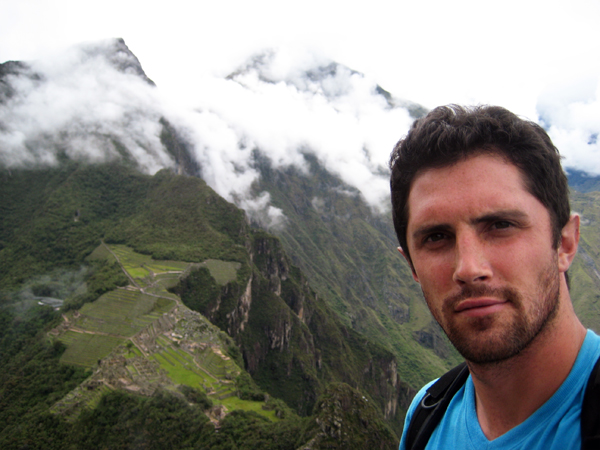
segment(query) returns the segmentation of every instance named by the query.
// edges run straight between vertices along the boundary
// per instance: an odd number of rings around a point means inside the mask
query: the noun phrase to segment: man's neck
[[[557,321],[549,324],[547,329],[536,338],[527,349],[511,359],[491,365],[479,365],[468,362],[475,388],[477,415],[482,431],[489,440],[495,439],[526,420],[555,393],[570,373],[587,332],[575,315],[569,299],[568,303],[562,302],[563,311],[559,312]]]

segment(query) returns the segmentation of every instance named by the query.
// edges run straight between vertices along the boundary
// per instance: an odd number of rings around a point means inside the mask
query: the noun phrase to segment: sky
[[[448,103],[501,105],[524,117],[542,123],[565,158],[563,164],[600,174],[600,31],[600,0],[483,2],[470,0],[392,1],[372,0],[368,2],[243,0],[146,2],[126,0],[95,2],[63,0],[0,0],[0,62],[9,60],[44,61],[46,70],[62,79],[55,89],[31,95],[3,119],[12,132],[1,142],[16,149],[26,133],[47,134],[49,129],[80,121],[82,112],[92,113],[109,127],[110,122],[129,120],[130,142],[134,148],[146,136],[146,145],[135,149],[149,174],[172,163],[162,151],[156,138],[156,116],[166,112],[194,141],[209,184],[227,198],[254,209],[264,208],[275,219],[279,212],[269,206],[269,196],[243,197],[256,175],[247,158],[257,144],[278,164],[303,166],[300,148],[311,148],[328,167],[361,192],[370,204],[378,205],[385,196],[384,168],[394,143],[406,132],[411,120],[403,111],[388,112],[370,92],[377,83],[397,98],[413,101],[429,108]],[[135,83],[110,91],[99,90],[98,86],[117,86],[113,74],[102,78],[98,67],[71,66],[64,50],[73,45],[122,37],[160,91],[160,96]],[[364,74],[362,78],[343,73],[334,79],[335,85],[306,85],[297,74],[326,61],[335,61]],[[276,55],[262,68],[275,83],[263,83],[257,73],[247,73],[234,80],[223,80],[254,54],[269,49]],[[60,113],[36,115],[49,100],[60,107]],[[112,151],[99,146],[88,158],[100,160]],[[82,93],[69,100],[62,94],[76,85]],[[90,82],[102,96],[89,95]],[[33,155],[15,153],[10,157],[26,159]],[[52,155],[40,151],[35,158],[45,157],[52,161]]]
[[[171,1],[167,3],[120,0],[85,2],[73,0],[0,0],[0,60],[37,58],[51,50],[76,43],[121,36],[141,61],[149,76],[159,84],[173,84],[174,80],[194,78],[208,74],[225,74],[237,66],[252,51],[281,45],[304,46],[323,53],[330,58],[376,78],[381,85],[394,94],[432,107],[451,102],[469,103],[480,102],[501,104],[524,115],[533,116],[537,99],[546,87],[577,77],[599,72],[600,66],[600,4],[597,0],[543,1],[513,0],[490,2],[475,0],[387,1],[351,2],[324,0],[287,1],[273,0]]]

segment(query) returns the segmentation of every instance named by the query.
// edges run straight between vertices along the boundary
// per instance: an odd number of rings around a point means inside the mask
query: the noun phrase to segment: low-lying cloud
[[[162,168],[174,166],[174,162],[160,142],[160,111],[156,95],[150,85],[138,75],[129,70],[122,71],[115,67],[115,63],[126,63],[125,59],[132,56],[119,48],[119,41],[111,41],[92,46],[87,45],[74,48],[49,60],[36,61],[28,64],[30,68],[19,75],[9,75],[6,80],[11,86],[13,95],[3,99],[0,109],[0,163],[7,167],[57,165],[60,153],[71,159],[94,163],[107,162],[120,157],[125,147],[144,172],[153,174]]]
[[[6,96],[0,91],[0,164],[8,168],[57,165],[61,156],[92,163],[101,163],[125,157],[135,161],[143,172],[151,174],[163,168],[174,167],[175,163],[160,141],[161,117],[165,118],[191,143],[204,180],[222,196],[245,209],[253,220],[268,228],[285,225],[282,211],[274,207],[267,192],[256,192],[255,187],[260,174],[256,167],[256,152],[269,159],[274,168],[294,166],[307,174],[306,154],[313,154],[322,165],[357,191],[375,211],[386,211],[389,203],[388,158],[394,145],[407,131],[413,119],[402,103],[381,94],[375,80],[313,54],[293,54],[284,51],[264,53],[249,60],[247,64],[227,78],[203,78],[182,89],[157,88],[143,76],[138,62],[119,39],[78,47],[44,61],[33,62],[24,74],[7,77],[13,96]],[[600,174],[598,142],[600,107],[598,101],[598,78],[578,93],[567,89],[549,90],[540,99],[538,110],[542,121],[566,158],[564,164]]]
[[[356,188],[372,207],[379,211],[387,209],[389,190],[387,162],[393,145],[406,131],[412,120],[407,110],[399,107],[392,108],[384,96],[376,92],[377,84],[362,75],[328,61],[299,58],[300,64],[293,65],[285,53],[267,53],[252,59],[248,65],[226,79],[214,79],[197,86],[194,97],[198,111],[195,121],[204,115],[203,128],[199,134],[200,126],[192,127],[197,134],[196,142],[211,141],[197,147],[198,157],[203,163],[209,159],[213,162],[203,175],[212,186],[226,184],[220,192],[228,187],[239,193],[247,190],[256,176],[251,158],[253,149],[258,149],[271,160],[273,167],[295,166],[304,171],[308,170],[304,155],[311,152],[331,172],[337,175],[347,184]],[[224,162],[223,154],[229,155]],[[234,172],[236,180],[231,180]]]

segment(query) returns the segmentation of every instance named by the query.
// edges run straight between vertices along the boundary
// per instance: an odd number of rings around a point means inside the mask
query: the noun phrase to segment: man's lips
[[[471,298],[462,301],[457,304],[454,309],[455,312],[470,316],[480,316],[490,314],[498,311],[506,305],[507,301],[506,299],[490,298]]]

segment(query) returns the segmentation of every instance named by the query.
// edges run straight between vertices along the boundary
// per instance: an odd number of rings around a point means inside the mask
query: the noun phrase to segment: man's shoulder
[[[585,389],[585,385],[597,361],[600,357],[600,335],[591,330],[588,330],[585,339],[581,348],[576,362],[572,370],[571,376],[568,378],[581,380],[583,385],[578,388]],[[418,392],[414,398],[408,410],[404,427],[404,431],[401,441],[400,450],[405,450],[406,446],[406,431],[423,399],[427,394],[427,390],[436,383],[440,379],[436,379],[428,383],[422,388]],[[581,408],[581,403],[579,403],[579,408]],[[600,384],[600,375],[598,378]]]
[[[426,394],[428,389],[440,379],[438,378],[429,382],[422,387],[417,393],[413,399],[408,409],[406,419],[408,420],[413,417],[414,412]]]
[[[594,361],[593,362],[592,366],[594,365],[596,360],[600,357],[600,336],[594,331],[588,329],[586,336],[582,345],[579,352],[578,357],[574,365],[581,363],[586,366],[589,366],[590,362]]]
[[[597,345],[600,345],[600,335],[599,335],[593,330],[589,329],[587,330],[586,339],[589,339]]]

